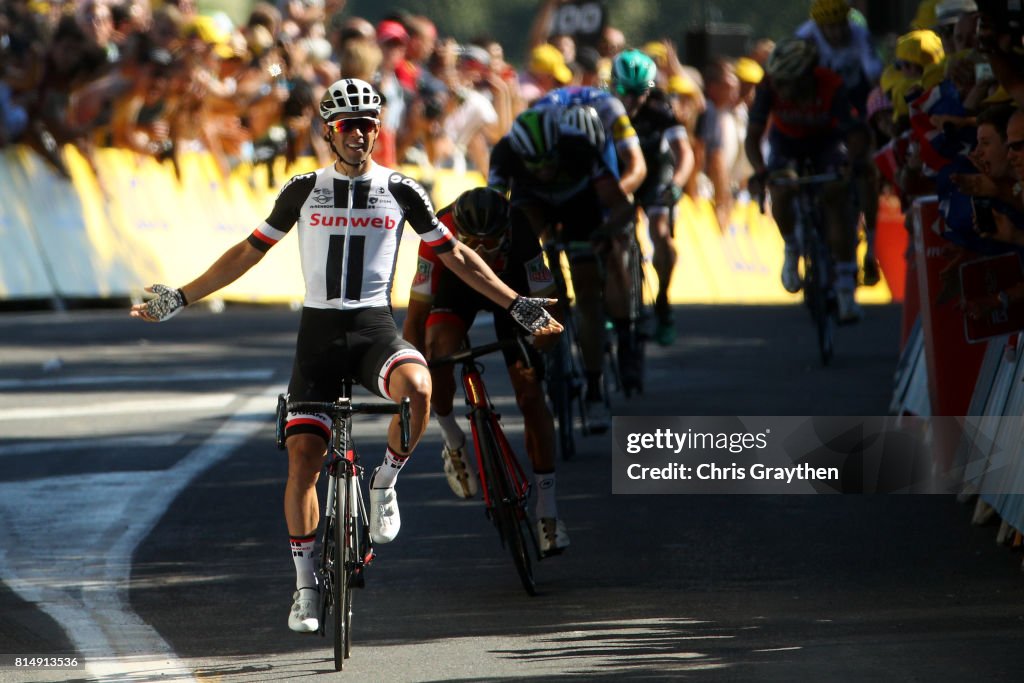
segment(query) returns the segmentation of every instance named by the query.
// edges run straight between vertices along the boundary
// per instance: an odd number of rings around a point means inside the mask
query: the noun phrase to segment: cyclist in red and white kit
[[[296,225],[306,291],[289,390],[290,399],[301,401],[331,401],[339,395],[346,376],[373,392],[397,402],[407,396],[411,399],[412,437],[408,452],[401,450],[398,417],[390,423],[383,465],[375,469],[370,480],[369,526],[373,542],[385,543],[395,539],[401,525],[394,485],[399,472],[426,428],[432,378],[421,353],[399,336],[391,311],[390,293],[401,236],[407,222],[432,249],[446,267],[476,290],[506,310],[517,323],[534,335],[558,334],[562,327],[543,310],[555,300],[522,297],[502,282],[476,253],[464,246],[437,219],[428,196],[415,180],[374,163],[371,156],[380,128],[381,97],[370,84],[358,79],[345,79],[330,85],[320,103],[320,114],[326,124],[325,139],[337,157],[336,164],[294,177],[283,187],[268,218],[245,239],[230,248],[198,278],[178,289],[156,284],[147,289],[158,297],[132,307],[131,316],[154,322],[170,319],[185,307],[239,279]],[[296,586],[288,627],[297,632],[317,631],[317,591],[313,547],[320,512],[315,489],[330,433],[330,419],[322,414],[288,414],[286,428],[289,471],[285,492],[285,513],[296,572]]]

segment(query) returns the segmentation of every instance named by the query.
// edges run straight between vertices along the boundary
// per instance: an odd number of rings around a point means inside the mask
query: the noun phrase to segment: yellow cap
[[[936,33],[930,30],[920,29],[900,36],[897,42],[895,53],[897,59],[905,61],[925,67],[941,62],[944,56],[944,51],[941,39]]]
[[[747,57],[739,57],[735,63],[735,72],[740,81],[747,83],[756,84],[760,83],[764,76],[764,70],[756,61]]]
[[[655,61],[659,68],[663,68],[667,61],[668,51],[666,46],[663,42],[657,41],[650,41],[643,46],[642,51]]]
[[[213,17],[205,15],[195,15],[186,23],[183,29],[183,35],[186,37],[198,37],[204,42],[213,45],[227,45],[231,34]]]
[[[671,94],[685,95],[689,96],[696,95],[698,91],[696,85],[688,78],[682,75],[677,74],[670,77],[667,84],[667,91]]]
[[[564,56],[555,46],[545,43],[534,48],[530,57],[530,71],[539,74],[552,76],[557,81],[562,84],[569,83],[572,79],[572,72],[565,63]]]

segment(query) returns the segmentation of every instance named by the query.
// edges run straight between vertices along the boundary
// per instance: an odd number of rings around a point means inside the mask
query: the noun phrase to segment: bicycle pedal
[[[348,586],[351,588],[365,588],[365,575],[361,567],[352,573]]]

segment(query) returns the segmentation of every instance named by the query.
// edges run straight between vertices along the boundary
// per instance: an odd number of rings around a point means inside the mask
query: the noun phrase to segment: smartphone
[[[991,199],[984,197],[972,197],[972,205],[975,230],[980,234],[984,235],[991,234],[996,232],[996,226],[994,217],[992,211]]]
[[[994,75],[990,63],[986,62],[980,62],[975,64],[975,78],[976,82],[981,82],[994,79]]]

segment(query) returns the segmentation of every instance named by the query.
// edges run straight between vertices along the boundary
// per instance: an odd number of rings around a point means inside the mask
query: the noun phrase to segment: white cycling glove
[[[517,296],[507,310],[515,322],[521,326],[527,333],[535,333],[550,323],[553,319],[545,309],[548,299]]]
[[[177,315],[188,303],[183,292],[180,288],[174,289],[162,284],[155,284],[149,289],[158,296],[146,303],[146,309],[149,315],[160,323]]]

